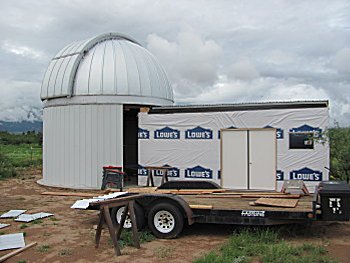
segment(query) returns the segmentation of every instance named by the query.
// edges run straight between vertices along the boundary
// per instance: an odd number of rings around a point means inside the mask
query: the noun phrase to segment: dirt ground
[[[41,170],[29,170],[25,175],[12,179],[0,181],[0,213],[13,209],[27,209],[28,213],[43,212],[54,213],[54,217],[42,219],[37,224],[29,223],[25,224],[8,219],[1,219],[0,223],[10,223],[10,227],[0,229],[0,233],[5,234],[25,232],[25,240],[26,244],[37,242],[37,246],[29,249],[10,259],[6,262],[18,262],[24,259],[27,263],[32,262],[155,262],[190,262],[211,250],[217,248],[226,241],[234,230],[235,226],[199,224],[186,227],[179,238],[170,240],[164,240],[156,239],[150,242],[141,244],[141,249],[136,249],[132,247],[126,247],[122,249],[122,256],[116,257],[107,229],[103,230],[99,249],[94,248],[94,237],[95,231],[93,227],[98,221],[97,212],[71,209],[70,207],[79,197],[48,196],[39,194],[45,191],[56,191],[57,189],[39,185],[35,182],[41,178]],[[309,235],[286,237],[290,242],[302,243],[310,242],[324,246],[330,256],[342,262],[350,262],[350,223],[322,223],[318,222],[312,225]],[[7,254],[9,251],[0,251],[0,256]]]

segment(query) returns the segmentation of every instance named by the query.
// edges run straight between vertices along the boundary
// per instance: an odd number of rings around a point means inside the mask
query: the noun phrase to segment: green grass
[[[240,263],[249,263],[253,261],[273,263],[320,263],[333,263],[337,262],[326,255],[327,251],[323,247],[312,244],[306,244],[294,245],[287,242],[281,238],[280,234],[270,229],[258,230],[245,230],[233,234],[225,244],[217,251],[212,251],[200,258],[194,261],[197,263],[223,263],[227,262]]]
[[[1,144],[0,147],[0,153],[2,153],[6,155],[7,156],[14,167],[40,166],[42,162],[42,147],[37,144],[29,144],[11,145],[7,145]]]
[[[120,239],[118,242],[120,247],[122,248],[126,246],[132,246],[133,244],[132,233],[131,231],[127,229],[123,229]],[[140,231],[142,232],[138,232],[139,238],[140,243],[150,242],[151,241],[155,239],[155,238],[150,232],[146,231]],[[113,245],[112,239],[110,237],[108,243],[111,245]]]
[[[41,167],[42,163],[42,147],[38,144],[22,144],[14,145],[0,144],[0,180],[6,178],[15,177],[17,174],[17,170],[22,169],[28,167]]]

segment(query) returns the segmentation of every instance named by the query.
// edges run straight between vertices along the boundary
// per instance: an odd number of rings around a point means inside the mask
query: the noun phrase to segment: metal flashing
[[[318,101],[302,101],[268,102],[242,103],[230,104],[193,105],[176,105],[168,106],[152,107],[148,114],[159,114],[182,113],[209,112],[240,111],[260,110],[283,109],[313,108],[328,108],[329,103],[328,100],[322,100]]]

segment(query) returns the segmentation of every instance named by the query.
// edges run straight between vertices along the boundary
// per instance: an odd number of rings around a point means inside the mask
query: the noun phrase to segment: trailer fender
[[[175,205],[182,211],[185,218],[187,218],[188,224],[191,225],[194,223],[193,214],[193,212],[189,205],[184,199],[177,195],[171,194],[145,194],[144,196],[138,199],[137,200],[137,201],[144,209],[147,215],[151,207],[152,207],[156,204],[162,202],[169,202]]]

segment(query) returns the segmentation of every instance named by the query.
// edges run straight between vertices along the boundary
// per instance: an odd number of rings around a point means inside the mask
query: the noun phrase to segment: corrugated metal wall
[[[102,180],[102,165],[123,165],[123,105],[70,105],[68,106],[58,106],[45,108],[43,113],[44,127],[43,164],[43,184],[53,186],[73,188],[100,188]]]

